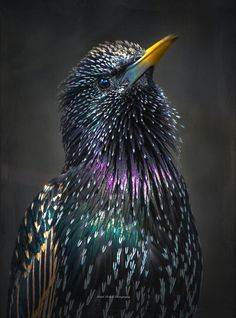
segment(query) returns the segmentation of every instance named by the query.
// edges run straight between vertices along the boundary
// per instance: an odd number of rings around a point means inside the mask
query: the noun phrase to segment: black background
[[[179,38],[155,70],[155,78],[180,113],[185,128],[181,133],[184,143],[182,148],[181,163],[182,170],[188,184],[193,211],[198,227],[204,256],[204,274],[198,318],[223,318],[234,317],[235,251],[234,231],[235,227],[234,145],[235,59],[234,55],[235,33],[233,1],[208,0],[190,1],[127,0],[101,1],[82,0],[72,1],[41,0],[37,1],[10,1],[0,3],[1,32],[1,61],[0,114],[1,134],[0,155],[1,173],[0,263],[1,282],[0,287],[0,317],[5,317],[9,266],[17,231],[25,209],[44,183],[60,172],[64,158],[59,127],[59,116],[56,98],[58,85],[68,72],[92,46],[107,40],[125,39],[138,42],[146,48],[168,33],[177,33]]]

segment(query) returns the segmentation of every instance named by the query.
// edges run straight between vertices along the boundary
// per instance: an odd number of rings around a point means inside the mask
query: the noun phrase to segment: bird
[[[180,116],[158,84],[153,80],[153,73],[156,65],[176,39],[177,35],[167,35],[145,50],[138,44],[125,40],[103,43],[91,49],[70,72],[61,85],[59,99],[62,139],[65,152],[65,162],[61,172],[44,186],[26,210],[18,234],[12,259],[9,282],[8,317],[114,317],[135,317],[181,318],[194,317],[197,311],[202,277],[202,256],[196,224],[191,208],[187,186],[178,165]]]

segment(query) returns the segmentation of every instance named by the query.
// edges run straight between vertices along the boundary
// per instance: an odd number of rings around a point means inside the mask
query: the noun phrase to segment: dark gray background
[[[126,39],[138,42],[146,48],[163,36],[172,33],[177,33],[180,37],[161,62],[155,73],[156,80],[162,86],[172,102],[180,112],[185,128],[181,133],[184,141],[182,152],[181,166],[189,188],[192,205],[199,231],[203,250],[204,264],[204,276],[198,318],[223,318],[234,317],[235,250],[234,239],[235,218],[234,213],[234,135],[235,68],[234,48],[235,38],[233,1],[214,0],[206,1],[188,1],[129,0],[99,1],[83,0],[71,1],[42,0],[38,1],[10,1],[0,4],[1,30],[1,108],[0,112],[1,124],[1,154],[0,161],[1,167],[0,270],[1,275],[0,292],[0,318],[5,316],[9,265],[16,235],[25,209],[42,185],[59,172],[63,164],[64,157],[59,129],[59,118],[56,99],[57,86],[67,73],[91,47],[104,40]]]

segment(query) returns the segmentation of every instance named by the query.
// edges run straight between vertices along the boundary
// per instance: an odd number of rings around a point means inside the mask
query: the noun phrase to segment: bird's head
[[[162,39],[145,51],[139,45],[126,41],[117,41],[113,43],[105,43],[93,48],[72,71],[63,84],[61,96],[61,107],[62,115],[61,124],[66,157],[66,168],[78,165],[82,161],[102,161],[111,166],[116,167],[120,164],[131,167],[143,165],[146,158],[154,162],[159,155],[168,154],[171,148],[175,148],[175,139],[176,113],[168,104],[167,100],[162,91],[154,82],[152,78],[153,67],[177,37],[172,35]]]

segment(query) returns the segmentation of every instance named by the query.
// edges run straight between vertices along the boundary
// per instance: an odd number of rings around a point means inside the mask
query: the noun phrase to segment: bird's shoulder
[[[54,277],[56,272],[57,260],[56,249],[57,251],[57,242],[54,241],[54,232],[53,221],[57,208],[58,202],[60,195],[60,183],[54,180],[45,185],[42,190],[38,193],[29,206],[26,211],[19,229],[11,265],[9,296],[9,316],[12,317],[17,315],[20,311],[25,313],[26,318],[36,311],[40,311],[44,306],[44,298],[46,299],[47,294],[51,289],[55,281]],[[42,281],[36,285],[36,281]]]
[[[60,184],[56,182],[49,182],[48,184],[44,185],[42,190],[38,193],[29,206],[26,210],[18,232],[14,254],[13,259],[12,269],[14,272],[14,268],[20,269],[24,273],[30,270],[31,263],[34,257],[39,257],[39,253],[45,249],[45,244],[51,230],[51,226],[55,212],[57,208],[57,204],[60,194]]]

